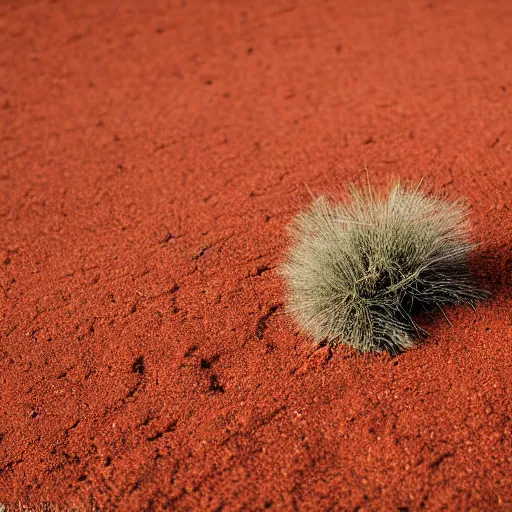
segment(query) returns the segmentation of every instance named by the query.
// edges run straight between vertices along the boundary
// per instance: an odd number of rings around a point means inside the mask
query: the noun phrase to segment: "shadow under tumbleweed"
[[[490,302],[504,302],[512,299],[512,247],[503,244],[498,246],[478,246],[469,257],[469,267],[474,277],[475,287],[484,295],[475,306]],[[455,304],[438,307],[432,306],[426,307],[422,304],[415,303],[409,313],[414,317],[418,330],[416,334],[416,344],[428,344],[431,328],[444,319],[450,324],[449,315],[449,309],[464,306]]]
[[[470,266],[474,274],[478,286],[482,289],[490,294],[489,300],[497,299],[500,300],[508,300],[512,298],[512,247],[506,244],[496,246],[480,246],[476,248],[470,258]]]

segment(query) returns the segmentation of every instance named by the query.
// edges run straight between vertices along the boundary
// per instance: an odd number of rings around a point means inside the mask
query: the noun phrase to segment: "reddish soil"
[[[374,2],[262,1],[2,1],[0,5],[0,301],[0,503],[36,505],[46,502],[86,510],[187,510],[512,511],[512,229],[510,177],[512,173],[512,3],[504,1],[435,0]],[[283,285],[276,270],[288,243],[284,229],[294,214],[311,200],[308,192],[341,191],[346,179],[358,179],[367,165],[374,186],[383,187],[396,177],[424,182],[427,188],[469,198],[478,246],[472,265],[495,298],[475,310],[454,307],[428,325],[431,337],[395,359],[386,354],[363,356],[346,348],[314,348],[284,312]]]

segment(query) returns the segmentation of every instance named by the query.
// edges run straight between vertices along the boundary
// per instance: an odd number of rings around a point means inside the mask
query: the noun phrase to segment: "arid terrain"
[[[65,510],[174,511],[512,511],[512,3],[498,0],[329,1],[137,0],[0,0],[0,504],[53,505]],[[413,349],[394,358],[387,354],[363,355],[344,347],[314,346],[286,313],[284,287],[278,269],[289,243],[285,225],[315,196],[327,192],[343,199],[347,180],[362,180],[366,167],[374,187],[384,189],[395,179],[423,184],[425,190],[469,200],[476,247],[471,263],[477,278],[494,297],[475,309],[449,308],[441,315],[422,320],[430,334]]]

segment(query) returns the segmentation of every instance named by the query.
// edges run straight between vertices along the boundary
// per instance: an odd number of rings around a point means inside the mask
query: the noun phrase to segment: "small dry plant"
[[[408,188],[396,183],[386,197],[369,188],[350,187],[351,202],[336,204],[324,197],[317,198],[311,206],[296,217],[290,227],[293,242],[281,270],[288,286],[288,308],[304,331],[312,335],[315,342],[342,343],[352,346],[363,352],[387,350],[394,354],[412,346],[421,330],[412,317],[419,309],[430,310],[449,304],[464,304],[472,306],[486,295],[476,287],[466,259],[475,245],[470,241],[467,206],[461,201],[453,202],[425,195],[417,188]]]

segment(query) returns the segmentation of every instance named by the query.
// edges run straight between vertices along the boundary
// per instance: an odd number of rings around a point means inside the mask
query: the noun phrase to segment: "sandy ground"
[[[512,100],[512,3],[504,1],[185,1],[0,1],[0,503],[35,505],[50,503],[87,510],[279,511],[512,511],[512,255],[511,248]],[[284,226],[310,199],[309,191],[342,193],[346,180],[359,180],[366,165],[375,187],[386,187],[394,178],[424,182],[425,189],[468,198],[478,247],[472,265],[482,282],[495,298],[475,310],[455,308],[427,323],[431,337],[401,356],[363,356],[346,348],[314,348],[284,312],[283,285],[276,270],[288,243]]]

